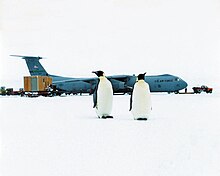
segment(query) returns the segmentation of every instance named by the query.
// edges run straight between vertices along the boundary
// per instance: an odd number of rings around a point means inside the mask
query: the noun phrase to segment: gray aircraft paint
[[[25,60],[31,76],[34,76],[38,75],[43,76],[48,76],[52,77],[53,81],[53,85],[56,85],[57,89],[65,91],[71,93],[93,93],[96,83],[97,85],[98,78],[75,78],[65,77],[48,74],[47,72],[41,64],[39,60],[43,57],[25,56],[12,55],[10,56],[20,57]],[[187,83],[183,80],[177,76],[176,76],[169,74],[162,74],[164,75],[159,75],[145,76],[145,81],[149,84],[151,93],[152,92],[177,92],[187,87]],[[113,88],[114,93],[123,93],[130,92],[132,89],[136,81],[136,76],[134,75],[115,75],[111,76],[107,76],[107,78],[111,81]],[[87,71],[90,72],[92,71]]]

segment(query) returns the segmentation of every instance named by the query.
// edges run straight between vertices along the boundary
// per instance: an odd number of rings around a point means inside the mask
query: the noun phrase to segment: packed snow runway
[[[220,160],[220,93],[215,93],[211,94],[192,95],[158,94],[152,94],[153,109],[151,118],[147,121],[134,121],[129,110],[129,95],[120,96],[114,96],[113,105],[113,113],[114,119],[97,119],[95,111],[93,108],[92,96],[43,97],[36,98],[14,97],[0,97],[1,108],[0,112],[1,144],[1,168],[2,176],[13,176],[17,175],[28,176],[71,176],[75,175],[80,176],[151,176],[217,176],[220,172],[219,166]]]

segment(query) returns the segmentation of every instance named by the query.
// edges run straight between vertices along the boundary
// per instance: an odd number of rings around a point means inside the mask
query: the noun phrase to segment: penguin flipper
[[[130,107],[129,111],[133,110],[132,109],[133,96],[133,90],[131,91],[130,102]]]
[[[95,108],[97,104],[97,89],[96,89],[93,94],[93,108]]]
[[[95,108],[97,104],[97,92],[99,81],[100,80],[98,80],[96,85],[94,89],[93,96],[93,105],[94,103],[93,108]]]

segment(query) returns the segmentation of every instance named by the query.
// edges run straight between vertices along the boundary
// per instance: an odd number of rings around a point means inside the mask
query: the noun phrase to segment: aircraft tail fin
[[[26,56],[15,55],[11,55],[9,56],[20,57],[23,59],[25,59],[27,66],[29,70],[30,75],[33,76],[48,76],[48,74],[44,68],[39,61],[41,58],[42,60],[42,57]]]

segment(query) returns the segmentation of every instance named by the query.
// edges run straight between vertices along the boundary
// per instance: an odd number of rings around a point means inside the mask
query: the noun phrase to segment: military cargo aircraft
[[[67,93],[71,93],[75,94],[80,93],[87,93],[92,94],[98,81],[98,78],[94,77],[95,78],[74,78],[52,75],[47,73],[47,72],[41,64],[39,60],[43,57],[25,56],[16,55],[12,55],[10,56],[20,57],[25,60],[31,76],[49,76],[53,79],[52,84],[59,90],[63,91]],[[187,87],[187,83],[185,81],[178,77],[173,75],[168,74],[164,74],[162,75],[145,76],[145,81],[149,84],[151,93],[152,92],[169,92],[167,93],[175,92],[175,93]],[[107,78],[111,81],[113,88],[114,93],[122,93],[122,94],[131,92],[133,86],[136,81],[136,76],[134,75],[114,75],[112,76],[107,76]]]

